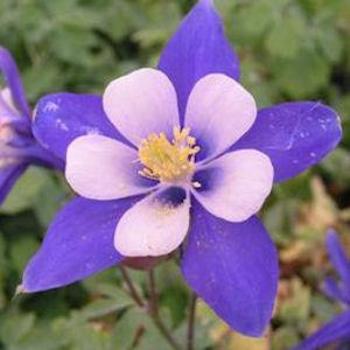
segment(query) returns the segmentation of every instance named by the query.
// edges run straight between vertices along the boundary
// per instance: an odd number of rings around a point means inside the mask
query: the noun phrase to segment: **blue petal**
[[[324,282],[323,287],[323,291],[331,298],[340,302],[344,304],[349,304],[350,306],[350,295],[348,291],[347,291],[343,288],[341,288],[341,284],[336,282],[332,277],[327,277]]]
[[[296,102],[292,103],[286,103],[263,109],[259,111],[257,119],[253,127],[230,150],[249,148],[256,148],[269,156],[274,166],[275,176],[275,181],[280,182],[293,177],[304,171],[308,168],[317,163],[336,147],[340,141],[342,134],[340,120],[335,111],[328,107],[320,103],[312,102]]]
[[[6,82],[11,92],[12,97],[17,108],[28,118],[30,118],[30,109],[27,102],[24,90],[19,71],[14,60],[12,56],[8,50],[0,46],[0,71],[3,75]]]
[[[80,136],[91,133],[96,133],[100,134],[123,141],[123,138],[109,121],[106,116],[103,110],[101,97],[95,95],[83,94],[58,93],[43,97],[37,104],[33,126],[33,131],[35,136],[44,147],[65,161],[67,147],[74,139]]]
[[[327,240],[326,240],[328,252],[332,263],[335,268],[342,279],[343,283],[350,295],[350,261],[347,257],[339,239],[336,233],[332,230],[330,230],[327,235]]]
[[[350,339],[350,310],[336,317],[331,321],[310,337],[293,349],[294,350],[313,350],[322,349],[323,347],[332,343],[338,342]]]
[[[183,123],[184,113],[188,97],[193,87],[198,80],[210,73],[223,73],[237,80],[239,79],[239,61],[225,36],[222,21],[215,8],[212,0],[201,0],[197,4],[183,21],[179,28],[162,53],[159,64],[159,69],[166,73],[173,83],[178,94],[180,114]]]
[[[27,165],[20,163],[22,164],[18,164],[1,169],[0,170],[0,205],[3,203],[9,193],[19,177],[23,174],[27,167]],[[1,158],[0,161],[1,163]]]
[[[278,261],[276,249],[264,227],[258,218],[254,217],[243,223],[236,224],[214,217],[203,209],[197,202],[193,200],[192,221],[188,241],[185,245],[181,264],[184,277],[189,285],[232,329],[249,336],[261,336],[270,321],[277,289],[278,275]]]
[[[115,229],[120,218],[137,200],[136,198],[116,201],[94,201],[81,198],[76,198],[65,206],[57,216],[51,225],[40,249],[26,267],[23,278],[22,289],[26,292],[36,292],[64,286],[85,278],[100,271],[115,265],[121,261],[122,257],[115,249],[113,243]]]

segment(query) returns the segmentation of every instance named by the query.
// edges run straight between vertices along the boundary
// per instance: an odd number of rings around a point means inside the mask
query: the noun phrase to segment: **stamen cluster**
[[[140,173],[142,176],[163,182],[176,182],[186,179],[195,170],[195,155],[200,151],[200,147],[196,146],[196,139],[190,136],[190,128],[185,128],[181,129],[178,127],[174,127],[173,132],[173,140],[170,142],[165,134],[161,133],[158,135],[154,133],[142,141],[138,154],[140,162],[144,165],[144,169]]]

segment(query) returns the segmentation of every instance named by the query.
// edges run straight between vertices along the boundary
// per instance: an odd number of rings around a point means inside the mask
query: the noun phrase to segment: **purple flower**
[[[147,195],[123,215],[116,227],[114,239],[115,249],[125,257],[163,256],[170,253],[182,244],[189,230],[191,197],[213,215],[233,223],[244,222],[258,211],[271,190],[273,181],[273,168],[269,158],[258,150],[247,149],[226,153],[224,152],[251,127],[256,117],[256,107],[254,99],[239,83],[223,74],[210,74],[198,81],[191,93],[187,104],[183,129],[180,125],[176,92],[171,82],[163,72],[152,69],[142,69],[114,81],[108,86],[103,97],[104,109],[109,119],[132,145],[125,144],[116,139],[96,134],[80,136],[69,145],[67,152],[66,177],[72,188],[84,198],[103,201],[114,200],[140,195]]]
[[[0,204],[2,203],[16,181],[23,173],[30,164],[34,164],[49,167],[62,168],[63,162],[53,157],[37,143],[32,134],[31,127],[31,112],[26,100],[23,87],[17,67],[10,53],[5,49],[0,46],[0,71],[3,75],[4,79],[7,84],[5,88],[0,88]]]
[[[313,350],[320,349],[329,344],[334,343],[341,346],[350,343],[350,261],[346,256],[346,254],[342,247],[336,232],[329,230],[327,237],[327,247],[330,259],[340,278],[339,282],[330,277],[325,280],[324,290],[329,297],[341,303],[345,310],[344,312],[337,316],[331,321],[295,348],[295,350]]]
[[[337,145],[341,136],[339,119],[333,110],[319,103],[310,102],[288,103],[257,111],[253,97],[239,84],[239,61],[226,40],[220,18],[209,0],[202,0],[193,8],[163,52],[158,69],[143,69],[111,82],[102,98],[90,95],[58,94],[47,96],[39,102],[33,128],[36,136],[46,148],[67,162],[66,177],[80,196],[63,208],[51,225],[40,250],[31,260],[24,273],[22,287],[27,293],[64,286],[119,263],[127,256],[156,256],[169,253],[181,245],[181,270],[189,286],[215,310],[233,329],[251,336],[260,336],[270,320],[277,288],[278,264],[276,250],[262,223],[255,215],[270,192],[273,180],[277,182],[293,177],[319,161]]]

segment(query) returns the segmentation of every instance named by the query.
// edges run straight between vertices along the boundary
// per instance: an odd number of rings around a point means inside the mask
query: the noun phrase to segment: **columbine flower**
[[[144,69],[112,82],[102,98],[89,95],[57,94],[46,97],[39,102],[34,127],[36,136],[49,150],[67,161],[66,176],[71,185],[81,196],[66,205],[52,223],[41,248],[26,267],[22,285],[23,291],[34,292],[66,285],[124,261],[125,256],[155,256],[169,253],[181,245],[181,270],[189,286],[213,308],[233,328],[252,337],[261,335],[270,319],[277,287],[278,267],[276,250],[261,221],[255,216],[271,189],[272,181],[279,182],[295,176],[320,160],[336,146],[341,136],[339,119],[334,111],[320,103],[309,102],[287,103],[257,111],[253,97],[239,84],[239,62],[224,36],[221,22],[210,0],[200,0],[163,51],[158,70]]]
[[[340,350],[344,344],[350,344],[350,261],[347,257],[345,252],[342,247],[336,232],[332,231],[328,232],[326,243],[330,259],[340,278],[339,282],[330,277],[325,280],[324,290],[327,295],[340,303],[344,307],[345,311],[332,320],[294,349],[295,350],[313,350],[320,349],[330,344],[338,344]]]
[[[161,256],[171,253],[183,242],[189,230],[191,197],[213,215],[234,223],[246,221],[259,210],[272,187],[273,179],[273,168],[269,158],[258,150],[248,149],[225,153],[254,123],[256,116],[256,107],[253,97],[236,81],[222,74],[207,75],[196,84],[189,97],[183,127],[180,126],[176,93],[175,88],[163,72],[152,69],[143,69],[116,80],[108,86],[103,98],[104,110],[116,129],[132,144],[121,143],[120,139],[97,135],[85,135],[74,140],[69,146],[67,152],[66,178],[76,192],[83,197],[96,200],[114,200],[144,194],[148,194],[123,215],[116,226],[114,241],[115,249],[125,257]]]
[[[14,61],[9,52],[0,46],[0,72],[2,73],[7,86],[0,89],[0,204],[2,203],[18,178],[30,164],[35,164],[50,167],[62,167],[62,161],[56,159],[40,146],[33,137],[31,129],[31,113],[26,100],[23,87],[18,70]]]

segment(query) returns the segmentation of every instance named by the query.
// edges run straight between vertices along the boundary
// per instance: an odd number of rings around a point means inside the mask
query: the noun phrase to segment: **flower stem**
[[[153,320],[155,325],[174,350],[181,350],[181,348],[171,334],[163,322],[160,316],[159,312],[158,295],[156,289],[154,273],[153,269],[149,271],[149,289],[150,295],[148,303],[148,307],[147,311],[149,315]],[[127,271],[127,269],[122,266],[119,266],[123,278],[129,290],[130,295],[137,305],[145,310],[145,304],[134,285]]]
[[[133,283],[126,269],[122,266],[119,267],[122,274],[122,276],[129,290],[130,294],[130,295],[137,305],[141,307],[144,307],[145,305],[143,301]]]
[[[156,326],[168,342],[171,347],[176,350],[180,350],[181,348],[174,338],[172,336],[170,332],[165,325],[162,320],[159,313],[158,295],[156,289],[154,271],[152,268],[149,272],[149,289],[150,294],[149,301],[149,312]]]
[[[190,305],[190,309],[188,325],[187,342],[187,350],[192,350],[194,349],[194,345],[195,325],[195,319],[197,296],[193,293],[191,297]]]

